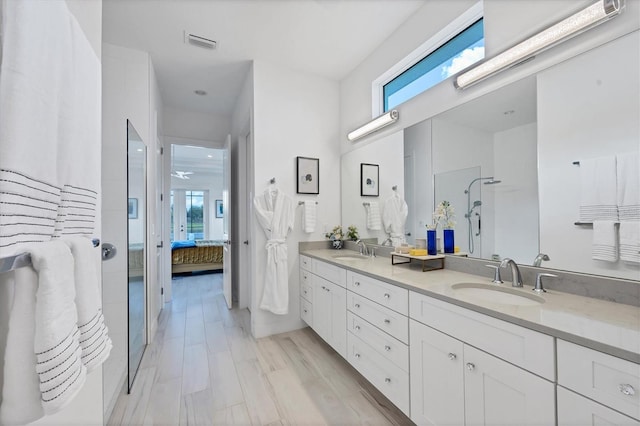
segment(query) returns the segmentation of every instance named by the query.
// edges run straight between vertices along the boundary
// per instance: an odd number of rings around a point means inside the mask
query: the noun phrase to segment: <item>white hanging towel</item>
[[[384,230],[389,234],[394,246],[398,246],[406,241],[404,233],[406,220],[408,213],[408,207],[406,203],[396,191],[395,193],[385,201],[383,212],[383,216]]]
[[[99,290],[100,277],[96,263],[97,259],[92,243],[88,238],[80,237],[63,238],[63,242],[69,246],[74,259],[74,275],[76,296],[75,300],[78,316],[79,341],[82,351],[82,362],[87,368],[88,373],[104,362],[109,356],[112,346],[112,342],[108,335],[108,329],[104,322],[104,317],[101,310],[101,300]]]
[[[596,260],[615,262],[618,260],[618,247],[616,239],[616,221],[605,221],[597,220],[593,222],[593,231],[592,258]]]
[[[631,263],[640,264],[640,221],[621,221],[620,226],[620,260]]]
[[[633,153],[620,154],[616,156],[617,164],[617,202],[620,221],[630,220],[635,221],[640,221],[640,156],[637,151]]]
[[[258,221],[265,232],[267,238],[266,249],[266,265],[263,294],[260,304],[260,308],[276,314],[283,315],[288,313],[289,292],[288,283],[288,258],[286,240],[287,235],[293,229],[295,218],[295,206],[292,199],[274,186],[269,186],[262,195],[258,195],[254,199],[255,210]]]
[[[59,240],[31,245],[25,249],[31,257],[34,272],[20,270],[16,271],[15,293],[11,313],[4,368],[3,400],[0,409],[0,422],[9,424],[30,422],[42,416],[57,412],[70,402],[81,389],[86,379],[86,368],[82,363],[75,303],[74,272],[74,261],[68,247]]]
[[[305,233],[311,233],[315,232],[315,230],[317,219],[317,206],[315,201],[304,201],[303,208],[303,229]]]
[[[580,160],[581,197],[580,210],[580,221],[591,222],[598,220],[618,220],[618,215],[616,189],[616,158],[613,156],[609,156],[592,159]]]
[[[381,230],[382,227],[379,203],[375,201],[371,201],[368,206],[365,206],[366,210],[366,223],[367,229],[372,230]]]

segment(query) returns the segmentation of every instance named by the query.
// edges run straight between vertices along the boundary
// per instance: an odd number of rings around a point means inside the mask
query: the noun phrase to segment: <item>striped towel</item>
[[[617,155],[617,201],[619,213],[619,217],[621,221],[631,220],[634,221],[640,221],[640,156],[637,152],[622,154]]]
[[[615,221],[600,221],[596,220],[593,225],[593,233],[592,256],[593,260],[598,260],[612,262],[616,262],[618,259],[618,254],[616,236]]]
[[[367,229],[372,230],[381,230],[382,226],[381,216],[380,212],[379,203],[372,200],[366,208],[366,223]]]
[[[581,160],[580,165],[581,188],[580,221],[588,222],[592,222],[596,220],[618,220],[618,214],[616,190],[616,158],[612,156]]]
[[[640,221],[622,221],[620,224],[620,259],[623,261],[638,264],[640,264]]]

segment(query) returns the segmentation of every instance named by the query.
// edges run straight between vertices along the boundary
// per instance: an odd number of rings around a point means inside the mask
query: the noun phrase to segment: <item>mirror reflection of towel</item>
[[[592,259],[597,260],[615,262],[618,260],[618,251],[617,249],[615,221],[603,221],[595,220],[593,226]]]
[[[367,229],[372,230],[381,230],[382,225],[381,220],[380,210],[378,202],[370,202],[366,209],[366,216],[367,214],[366,221]]]
[[[304,233],[311,233],[315,232],[315,228],[317,220],[317,210],[315,201],[304,201],[303,208],[302,225]]]

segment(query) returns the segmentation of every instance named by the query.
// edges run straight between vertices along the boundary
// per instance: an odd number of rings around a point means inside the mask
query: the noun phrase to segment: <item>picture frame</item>
[[[319,194],[319,159],[317,158],[302,157],[298,156],[297,158],[296,177],[296,190],[298,194]]]
[[[361,196],[366,196],[379,197],[379,165],[366,163],[361,163],[361,189]]]
[[[138,217],[138,199],[136,198],[129,198],[128,201],[128,219],[137,219]]]
[[[218,218],[223,218],[224,210],[224,208],[222,200],[218,199],[216,200],[215,201],[215,217]]]

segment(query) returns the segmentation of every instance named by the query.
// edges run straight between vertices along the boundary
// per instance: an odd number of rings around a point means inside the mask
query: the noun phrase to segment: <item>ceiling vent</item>
[[[217,42],[213,40],[209,39],[193,34],[189,33],[185,31],[184,34],[184,42],[195,46],[210,50],[215,50],[217,46]]]

